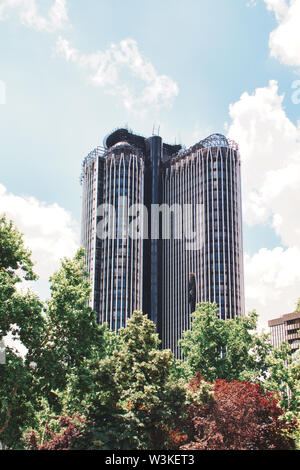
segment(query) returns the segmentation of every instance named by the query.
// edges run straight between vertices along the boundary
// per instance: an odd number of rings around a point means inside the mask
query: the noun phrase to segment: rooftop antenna
[[[158,136],[160,136],[160,124],[158,127]]]

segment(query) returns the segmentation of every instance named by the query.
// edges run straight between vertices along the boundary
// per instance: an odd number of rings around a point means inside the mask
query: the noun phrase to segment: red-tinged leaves
[[[185,450],[265,450],[294,449],[294,441],[285,435],[294,429],[294,423],[288,424],[280,419],[284,413],[273,394],[263,391],[259,384],[255,384],[248,382],[217,380],[214,385],[214,400],[207,403],[201,403],[190,408],[191,417],[193,421],[195,430],[195,437],[193,442],[181,447]],[[195,392],[202,382],[204,378],[198,375],[190,383],[190,389]]]
[[[41,442],[36,432],[32,430],[26,437],[27,446],[29,450],[70,450],[76,446],[76,442],[82,437],[82,430],[87,421],[81,415],[73,415],[72,417],[62,416],[57,417],[58,424],[60,428],[60,432],[54,432],[48,423],[46,423],[44,434],[44,438]]]
[[[182,445],[187,442],[188,436],[188,435],[179,431],[178,429],[174,430],[170,430],[169,432],[169,436],[172,449],[179,449],[177,448]]]

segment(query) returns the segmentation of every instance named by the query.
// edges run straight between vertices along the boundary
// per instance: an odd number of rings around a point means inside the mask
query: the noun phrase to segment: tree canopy
[[[257,335],[256,328],[258,315],[253,312],[246,316],[224,321],[218,317],[218,305],[209,303],[202,303],[197,306],[196,312],[192,314],[191,329],[183,333],[183,338],[180,342],[181,349],[185,358],[184,369],[189,378],[200,372],[209,381],[220,379],[233,379],[237,380],[266,378],[269,368],[268,357],[273,350],[268,334]]]
[[[300,397],[300,359],[292,360],[289,346],[283,343],[280,349],[273,348],[268,335],[256,333],[257,314],[253,312],[245,317],[224,321],[219,318],[217,304],[199,304],[192,318],[191,329],[184,333],[181,344],[184,360],[175,360],[171,351],[162,349],[155,325],[141,312],[133,312],[125,327],[116,333],[97,323],[96,314],[88,305],[91,288],[84,265],[84,252],[80,249],[72,259],[63,259],[59,268],[50,279],[50,298],[44,303],[28,289],[17,288],[23,282],[36,279],[30,251],[25,248],[22,236],[11,222],[2,217],[0,221],[0,339],[8,336],[20,340],[26,351],[22,356],[11,342],[6,349],[6,364],[0,364],[0,441],[11,449],[84,449],[131,450],[136,449],[257,448],[280,449],[293,448],[300,435],[299,421]]]

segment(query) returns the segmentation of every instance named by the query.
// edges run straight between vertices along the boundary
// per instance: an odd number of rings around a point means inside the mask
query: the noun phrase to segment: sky
[[[96,146],[102,145],[104,137],[115,128],[127,125],[137,133],[147,136],[159,131],[165,141],[189,146],[213,133],[222,133],[239,143],[242,163],[243,220],[246,310],[256,309],[260,316],[260,327],[266,327],[269,319],[293,311],[300,293],[300,62],[300,0],[142,0],[0,0],[0,211],[12,219],[24,234],[26,245],[31,249],[40,281],[30,286],[44,298],[48,296],[48,278],[59,265],[60,258],[74,254],[80,242],[81,190],[79,179],[82,160]]]

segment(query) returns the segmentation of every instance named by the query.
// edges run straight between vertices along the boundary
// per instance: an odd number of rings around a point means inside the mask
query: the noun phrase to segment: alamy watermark
[[[6,364],[6,348],[5,344],[3,340],[0,340],[0,365],[2,365]]]
[[[0,105],[2,105],[6,104],[6,85],[4,81],[0,80]]]
[[[295,90],[292,94],[291,101],[292,99],[293,104],[297,105],[300,104],[300,80],[298,79],[299,80],[294,80],[291,86],[291,88]]]
[[[102,240],[122,240],[130,238],[133,240],[182,240],[184,241],[186,251],[193,251],[200,250],[203,245],[203,238],[202,233],[204,208],[203,204],[174,204],[170,206],[166,204],[152,204],[150,218],[148,208],[141,204],[135,204],[129,205],[127,196],[118,197],[118,202],[116,206],[112,204],[103,204],[98,207],[97,214],[99,220],[97,224],[97,237]]]

